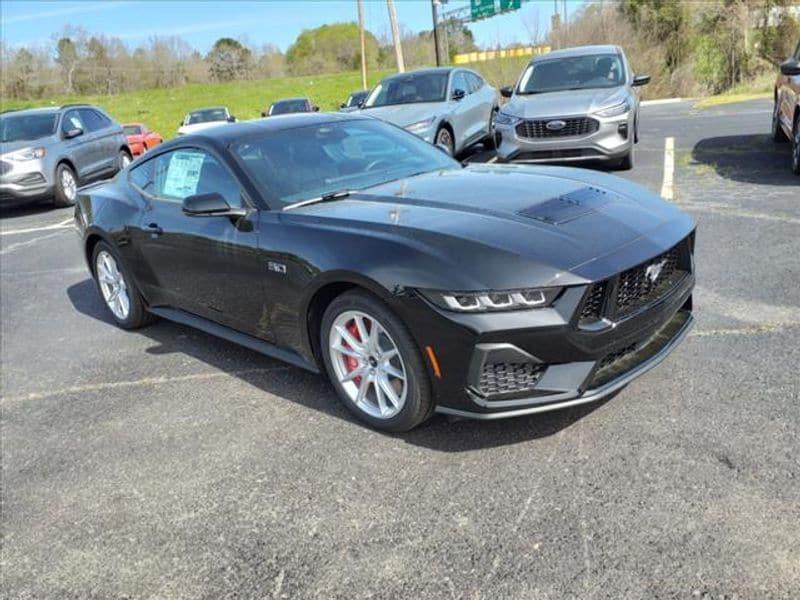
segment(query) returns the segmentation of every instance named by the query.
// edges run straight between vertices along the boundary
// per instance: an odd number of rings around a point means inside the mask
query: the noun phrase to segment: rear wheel
[[[483,144],[486,149],[490,150],[494,150],[498,147],[497,140],[497,135],[495,123],[497,113],[497,109],[492,109],[489,120],[487,137],[483,139]]]
[[[356,417],[376,428],[389,431],[407,431],[417,426],[430,416],[433,408],[429,378],[421,356],[405,325],[378,299],[364,292],[352,291],[337,297],[326,310],[322,322],[320,341],[326,370],[342,402]]]
[[[125,150],[120,150],[118,157],[118,170],[123,170],[129,165],[132,160],[131,155]]]
[[[780,106],[778,101],[776,100],[774,105],[771,128],[773,140],[778,143],[789,141],[780,123]]]
[[[792,172],[796,175],[800,175],[800,116],[795,118],[793,136],[792,161]]]
[[[70,166],[65,163],[61,163],[56,167],[54,197],[54,205],[60,208],[74,205],[77,194],[78,183],[76,175]]]
[[[123,329],[135,329],[150,323],[153,317],[146,311],[143,299],[130,278],[116,252],[105,242],[98,242],[94,249],[92,258],[93,274],[99,291],[114,320]]]

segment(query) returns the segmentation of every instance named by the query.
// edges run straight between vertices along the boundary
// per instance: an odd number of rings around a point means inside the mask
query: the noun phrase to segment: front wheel
[[[93,275],[98,289],[115,322],[123,329],[136,329],[148,324],[152,319],[151,315],[146,311],[143,300],[124,267],[116,252],[105,242],[98,242],[94,249],[92,256]]]
[[[780,106],[778,100],[775,101],[771,125],[771,131],[773,140],[777,143],[783,143],[789,141],[782,127],[780,120]]]
[[[496,128],[496,117],[498,110],[496,109],[492,109],[489,120],[487,137],[483,139],[483,143],[484,147],[489,150],[495,150],[499,144],[498,144]]]
[[[796,175],[800,175],[800,117],[795,119],[793,138],[792,159],[792,172]]]
[[[322,322],[320,340],[325,368],[338,395],[347,408],[359,419],[378,429],[397,432],[408,431],[425,421],[433,411],[429,378],[419,351],[405,325],[379,300],[366,292],[352,291],[337,297],[326,310]]]
[[[62,163],[57,166],[55,176],[54,201],[54,206],[60,208],[74,205],[76,199],[78,186],[76,174],[70,166],[65,163]]]
[[[435,145],[442,145],[446,147],[450,156],[455,156],[455,142],[452,134],[448,128],[443,125],[437,132],[435,139]]]
[[[629,152],[620,159],[617,164],[617,169],[625,171],[633,169],[634,163],[633,148],[631,148]]]

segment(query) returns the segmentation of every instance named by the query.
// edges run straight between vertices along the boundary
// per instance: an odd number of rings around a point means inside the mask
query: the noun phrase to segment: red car
[[[138,156],[159,144],[164,140],[159,133],[150,130],[142,123],[123,124],[123,129],[133,156]]]

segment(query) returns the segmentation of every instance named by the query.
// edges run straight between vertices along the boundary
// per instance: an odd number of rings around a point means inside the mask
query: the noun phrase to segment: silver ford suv
[[[496,129],[501,141],[497,151],[500,161],[536,162],[601,160],[627,170],[633,166],[633,148],[638,139],[639,111],[639,94],[636,88],[649,82],[649,75],[633,75],[623,50],[616,46],[583,46],[556,51],[535,57],[526,67],[515,86],[502,88],[500,93],[511,100],[499,110],[496,120]]]
[[[8,111],[0,114],[0,205],[17,205],[52,198],[56,208],[74,204],[78,186],[91,181],[112,176],[131,162],[131,153],[121,126],[99,108],[88,105],[67,105],[61,107]]]

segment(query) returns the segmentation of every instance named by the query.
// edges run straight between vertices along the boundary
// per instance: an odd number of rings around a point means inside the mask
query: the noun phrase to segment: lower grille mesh
[[[527,391],[533,389],[541,378],[546,368],[546,366],[532,363],[485,363],[480,375],[478,390],[481,394],[488,396]]]

